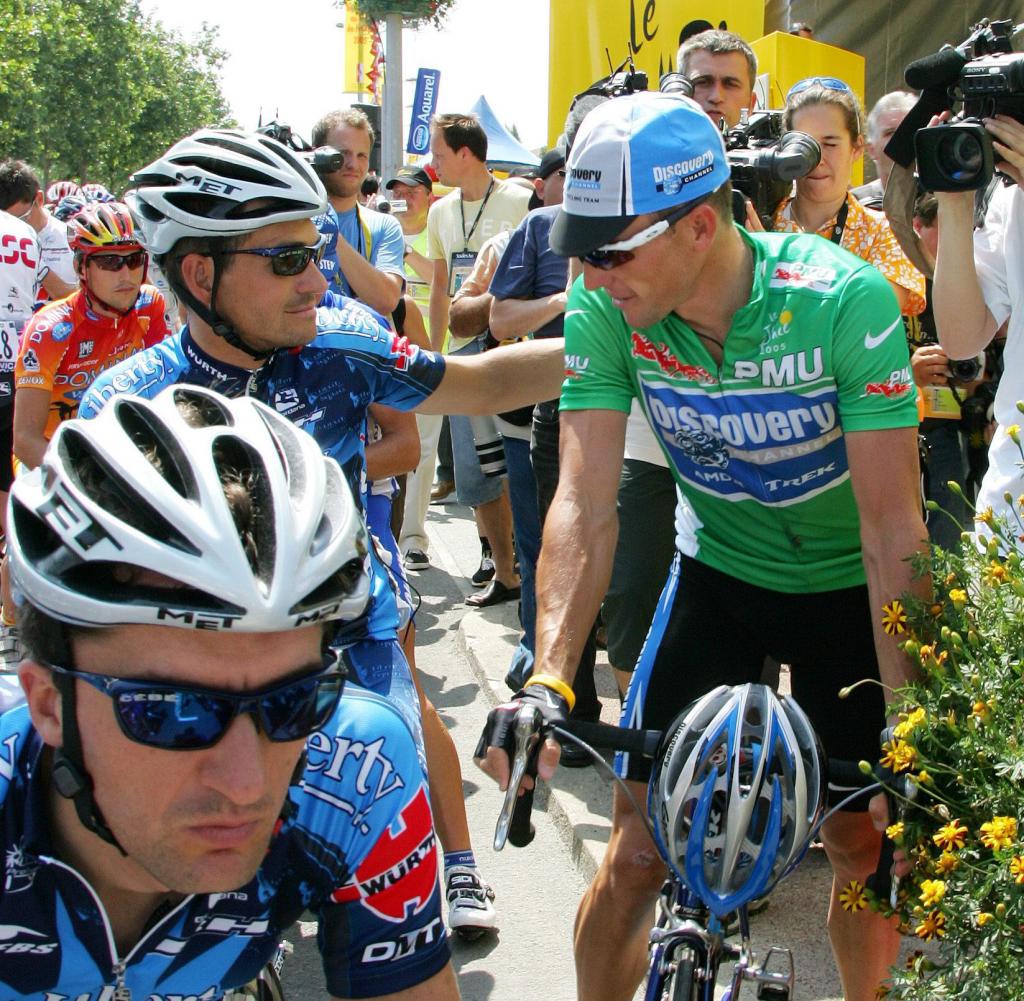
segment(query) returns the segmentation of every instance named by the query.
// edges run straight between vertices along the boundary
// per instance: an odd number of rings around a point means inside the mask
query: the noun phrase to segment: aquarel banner
[[[417,80],[410,122],[406,149],[407,153],[421,156],[429,153],[429,123],[436,107],[440,76],[440,71],[435,69],[420,68],[417,75]]]

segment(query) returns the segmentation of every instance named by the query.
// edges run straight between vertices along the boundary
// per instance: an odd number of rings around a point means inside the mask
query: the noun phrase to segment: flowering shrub
[[[400,13],[408,26],[417,27],[429,24],[436,27],[441,25],[445,17],[455,5],[456,0],[347,0],[351,5],[368,20],[381,20],[389,14]]]
[[[934,1001],[945,997],[975,1001],[1024,997],[1024,680],[1021,675],[1024,645],[1024,496],[1013,502],[1013,525],[994,518],[990,510],[976,514],[979,544],[966,540],[961,554],[934,549],[930,558],[919,557],[917,572],[933,574],[933,597],[925,602],[909,595],[884,607],[882,623],[887,632],[902,636],[904,651],[920,664],[920,678],[895,694],[899,722],[883,750],[882,763],[908,781],[909,796],[886,833],[905,853],[914,868],[902,882],[895,908],[887,901],[869,899],[874,909],[895,914],[905,932],[937,945],[926,954],[916,952],[904,968],[894,971],[887,994],[890,1001]],[[858,905],[864,892],[860,887],[847,899]]]

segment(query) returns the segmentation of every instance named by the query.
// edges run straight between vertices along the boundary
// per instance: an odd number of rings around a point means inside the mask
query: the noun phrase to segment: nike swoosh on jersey
[[[577,315],[587,315],[587,310],[583,309],[573,309],[566,311],[564,319],[567,319],[572,316]]]
[[[879,346],[892,332],[898,326],[902,325],[902,319],[900,316],[896,321],[880,334],[874,336],[869,333],[865,335],[864,343],[866,350],[872,350]]]

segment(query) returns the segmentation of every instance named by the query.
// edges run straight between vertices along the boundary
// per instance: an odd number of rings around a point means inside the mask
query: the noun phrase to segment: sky
[[[329,0],[295,0],[277,5],[243,0],[142,0],[143,10],[187,36],[195,35],[204,21],[219,28],[219,43],[230,55],[222,71],[222,90],[240,126],[255,129],[262,110],[264,121],[277,117],[308,139],[315,119],[352,99],[343,94],[343,13]],[[414,78],[419,66],[441,70],[438,111],[466,111],[483,93],[505,126],[516,126],[523,144],[534,149],[546,143],[548,64],[548,0],[519,0],[500,6],[491,0],[459,0],[442,28],[403,31],[403,78]],[[414,83],[404,84],[406,109],[412,100]],[[408,126],[403,124],[403,147]]]

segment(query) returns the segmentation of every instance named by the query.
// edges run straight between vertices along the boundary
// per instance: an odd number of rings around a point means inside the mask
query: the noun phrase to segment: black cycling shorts
[[[14,480],[13,465],[13,421],[14,411],[13,372],[0,372],[0,492],[8,493]]]
[[[839,699],[839,690],[865,678],[879,679],[867,586],[816,593],[784,593],[757,587],[677,553],[635,671],[623,709],[622,726],[664,730],[688,704],[720,684],[732,685],[759,681],[766,655],[791,666],[791,693],[809,717],[829,757],[853,762],[878,759],[880,733],[884,725],[885,700],[878,684],[859,685],[846,699]],[[650,776],[651,761],[636,755],[619,755],[616,768],[622,777],[647,782]],[[856,810],[867,809],[866,797],[853,804]]]

